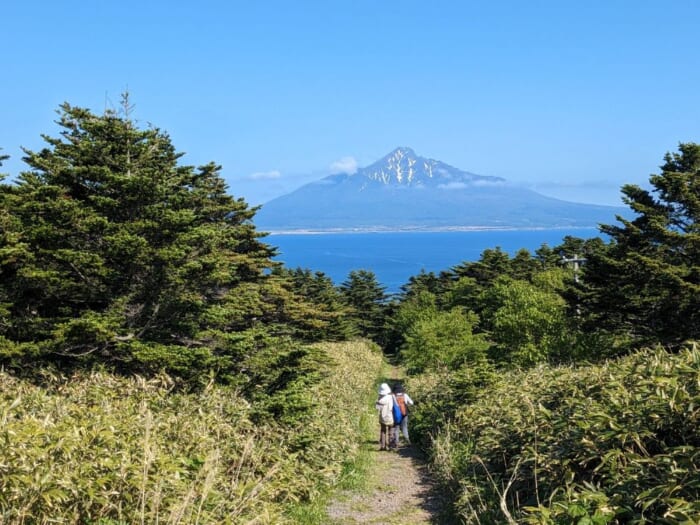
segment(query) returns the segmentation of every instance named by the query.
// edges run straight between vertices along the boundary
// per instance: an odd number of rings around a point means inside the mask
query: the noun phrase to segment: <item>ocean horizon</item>
[[[373,272],[388,294],[398,293],[411,276],[418,275],[421,271],[438,273],[449,269],[463,262],[477,261],[484,250],[498,247],[512,256],[523,247],[533,253],[544,244],[553,247],[561,244],[566,235],[585,239],[603,236],[597,228],[507,229],[480,229],[420,230],[396,231],[344,231],[340,232],[318,231],[271,232],[263,241],[279,250],[275,260],[283,262],[288,268],[294,269],[299,267],[322,272],[332,279],[335,285],[339,285],[345,281],[352,270],[368,270]]]

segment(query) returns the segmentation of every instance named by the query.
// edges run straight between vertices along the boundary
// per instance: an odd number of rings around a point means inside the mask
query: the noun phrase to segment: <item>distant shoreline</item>
[[[564,225],[560,226],[447,226],[443,227],[385,228],[377,227],[357,228],[315,229],[259,230],[270,235],[314,235],[337,234],[351,234],[355,233],[359,234],[376,233],[425,233],[458,232],[497,231],[529,231],[552,230],[583,230],[598,229],[598,226],[569,226]]]

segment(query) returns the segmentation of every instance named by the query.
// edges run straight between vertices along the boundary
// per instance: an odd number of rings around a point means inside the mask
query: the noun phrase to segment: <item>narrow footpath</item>
[[[378,442],[379,426],[377,422],[375,435],[368,436],[362,446],[372,459],[367,474],[367,482],[362,489],[339,492],[329,505],[327,511],[332,525],[364,524],[385,525],[411,525],[430,524],[447,525],[452,523],[445,515],[445,507],[436,485],[431,478],[427,464],[417,446],[404,444],[403,438],[397,451],[380,451]],[[396,380],[388,380],[392,385]]]
[[[329,506],[328,513],[333,525],[359,524],[404,525],[434,524],[447,523],[440,520],[441,501],[432,483],[424,461],[413,446],[403,446],[396,452],[379,451],[375,441],[371,446],[375,447],[375,458],[369,474],[370,479],[367,487],[360,491],[341,492]]]

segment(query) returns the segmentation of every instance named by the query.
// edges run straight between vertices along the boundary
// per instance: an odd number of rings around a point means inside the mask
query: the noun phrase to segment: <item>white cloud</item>
[[[480,187],[498,187],[507,185],[504,180],[492,180],[474,179],[476,180],[464,181],[456,181],[439,184],[438,188],[442,189],[453,190]]]
[[[506,182],[502,180],[490,180],[478,179],[473,181],[473,186],[480,187],[487,187],[502,186],[506,185]]]
[[[450,183],[440,184],[439,183],[438,188],[443,189],[463,189],[468,187],[468,184],[467,184],[463,182],[448,182]]]
[[[256,172],[249,175],[248,178],[251,180],[262,180],[279,179],[281,176],[281,172],[277,170],[273,170],[265,172]]]
[[[353,174],[357,171],[358,167],[358,162],[353,156],[347,156],[333,162],[330,166],[331,174],[336,174],[340,173]]]

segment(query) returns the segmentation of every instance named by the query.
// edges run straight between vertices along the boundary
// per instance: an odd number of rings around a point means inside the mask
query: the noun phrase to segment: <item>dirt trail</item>
[[[377,443],[373,441],[370,446],[374,447],[374,461],[368,487],[361,491],[341,493],[329,506],[328,513],[334,525],[358,524],[409,525],[446,523],[440,519],[441,501],[430,478],[425,462],[420,456],[416,448],[409,446],[403,446],[396,452],[379,451]]]
[[[367,486],[360,490],[340,492],[330,504],[327,511],[333,525],[363,524],[390,525],[449,524],[444,512],[444,504],[435,484],[432,480],[425,461],[417,447],[402,443],[397,451],[380,451],[378,441],[379,428],[377,423],[376,436],[368,437],[364,444],[372,458]]]

